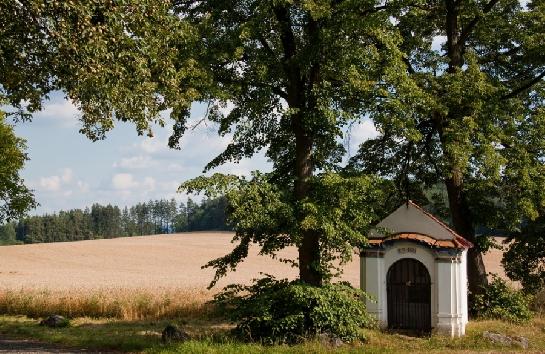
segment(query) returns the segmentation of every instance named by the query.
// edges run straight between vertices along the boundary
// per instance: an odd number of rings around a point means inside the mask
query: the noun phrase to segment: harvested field
[[[257,248],[252,248],[248,259],[239,266],[236,272],[231,272],[212,290],[205,289],[215,274],[212,269],[200,269],[206,262],[229,252],[234,246],[229,242],[234,234],[226,232],[201,232],[73,242],[9,246],[0,247],[0,313],[16,315],[23,314],[33,317],[43,317],[51,313],[57,313],[72,317],[105,317],[129,320],[174,318],[178,316],[199,318],[210,309],[204,304],[227,283],[248,283],[262,272],[281,278],[296,278],[298,270],[268,257],[257,255]],[[345,272],[341,279],[349,281],[355,287],[359,287],[359,261],[356,255],[352,262],[345,266]],[[486,270],[504,275],[500,262],[502,251],[493,250],[485,256]],[[281,258],[296,259],[297,249],[291,248],[281,252]]]
[[[234,234],[227,232],[203,232],[174,234],[72,242],[8,246],[0,247],[0,289],[17,289],[26,288],[59,290],[106,289],[114,288],[133,289],[181,288],[188,289],[203,289],[211,282],[214,273],[213,269],[200,269],[207,261],[227,254],[234,246],[229,242]],[[269,257],[258,256],[255,247],[245,262],[218,283],[218,289],[227,284],[234,283],[247,283],[260,276],[259,272],[266,272],[277,277],[294,279],[298,270]],[[355,286],[359,286],[359,264],[356,256],[353,262],[347,265],[343,279],[349,281]],[[296,259],[297,253],[293,247],[280,253],[283,258]]]
[[[493,248],[488,251],[483,257],[483,261],[487,272],[495,274],[507,281],[507,283],[516,288],[521,288],[521,284],[518,282],[511,281],[506,275],[503,267],[501,263],[504,251],[509,245],[503,243],[506,238],[498,237],[494,237],[495,241],[502,249]]]
[[[200,269],[206,262],[226,254],[234,247],[230,242],[233,234],[229,232],[197,232],[187,233],[72,242],[7,246],[0,247],[0,289],[13,289],[28,288],[57,290],[108,289],[112,288],[135,289],[155,289],[159,288],[176,289],[196,289],[200,291],[207,286],[212,279],[214,273],[212,269]],[[259,256],[254,248],[245,262],[218,283],[218,289],[227,284],[234,283],[247,283],[259,275],[260,271],[282,278],[286,277],[292,279],[297,276],[297,269],[285,264],[264,256]],[[485,255],[485,263],[487,270],[505,276],[500,263],[502,251],[494,249]],[[359,264],[357,255],[350,264],[346,265],[342,279],[351,282],[355,287],[359,287]],[[283,251],[280,256],[284,258],[296,259],[297,253],[294,247]]]

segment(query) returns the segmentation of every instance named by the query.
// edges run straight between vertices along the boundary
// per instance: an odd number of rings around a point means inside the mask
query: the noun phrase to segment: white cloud
[[[185,170],[186,168],[182,165],[178,163],[169,163],[166,168],[167,171],[172,172],[181,172]]]
[[[347,138],[349,153],[352,154],[358,150],[360,144],[367,140],[377,137],[379,133],[376,129],[372,121],[367,119],[352,127],[348,133]]]
[[[149,156],[139,155],[135,156],[126,158],[122,158],[119,162],[115,162],[113,165],[114,168],[137,169],[141,169],[150,168],[153,163],[152,159]]]
[[[145,177],[142,186],[146,191],[151,191],[155,190],[156,182],[154,178],[152,177]]]
[[[151,138],[147,138],[140,143],[140,148],[146,153],[151,154],[156,153],[162,150],[168,150],[167,141],[166,139],[164,140],[155,137]]]
[[[61,176],[62,182],[67,183],[71,182],[73,177],[73,173],[72,169],[68,168],[64,168]]]
[[[230,101],[228,101],[225,105],[224,107],[220,107],[219,111],[226,116],[227,115],[235,108],[235,105]]]
[[[78,116],[79,112],[71,102],[65,100],[63,94],[58,92],[44,106],[45,110],[36,114],[35,124],[22,125],[18,126],[20,135],[29,138],[29,152],[33,154],[32,159],[27,166],[25,177],[29,184],[36,192],[36,196],[41,205],[36,213],[89,206],[96,202],[104,204],[131,205],[147,200],[174,197],[178,200],[182,200],[188,196],[176,193],[178,186],[185,181],[200,175],[206,164],[226,147],[232,140],[232,135],[221,137],[217,135],[217,124],[208,121],[192,130],[188,130],[181,141],[181,151],[169,149],[167,145],[170,128],[154,127],[155,138],[137,137],[134,133],[134,127],[129,124],[121,124],[109,134],[105,141],[91,143],[77,133]],[[270,170],[270,165],[259,154],[254,158],[249,160],[245,159],[238,164],[229,163],[206,174],[222,171],[244,175],[255,169]],[[204,117],[205,107],[201,103],[194,109],[193,117]],[[232,103],[225,107],[225,114],[232,109]],[[57,136],[52,144],[47,138],[53,135]],[[55,161],[46,160],[51,156],[56,156]],[[66,149],[67,143],[71,148]],[[45,163],[39,161],[50,161]]]
[[[81,193],[86,193],[88,192],[90,187],[88,183],[84,182],[85,181],[78,180],[77,183],[78,188]]]
[[[445,36],[437,36],[433,38],[433,39],[431,47],[432,49],[439,52],[442,51],[442,45],[447,42],[447,37]]]
[[[116,190],[124,197],[129,195],[131,190],[139,190],[143,194],[145,194],[156,190],[157,182],[155,178],[151,177],[145,177],[141,180],[136,179],[133,174],[127,173],[118,173],[113,176],[111,182],[112,187]]]
[[[172,180],[170,181],[166,181],[159,183],[159,188],[160,190],[172,193],[176,193],[176,192],[178,188],[181,183],[181,181]]]
[[[71,184],[73,180],[74,174],[71,168],[64,168],[59,172],[62,172],[58,175],[55,175],[43,177],[40,178],[38,185],[42,190],[52,192],[56,192],[62,189],[66,189],[67,186]]]
[[[61,178],[58,176],[50,176],[48,177],[41,177],[39,182],[39,186],[46,191],[59,191],[61,188]]]
[[[118,173],[120,174],[115,174],[112,178],[112,185],[114,189],[119,190],[127,190],[135,188],[139,185],[138,184],[134,179],[133,175],[128,173]]]
[[[80,112],[73,103],[69,100],[63,100],[58,102],[49,102],[44,105],[44,109],[40,112],[35,115],[37,119],[43,119],[58,122],[63,126],[66,127],[76,126]]]

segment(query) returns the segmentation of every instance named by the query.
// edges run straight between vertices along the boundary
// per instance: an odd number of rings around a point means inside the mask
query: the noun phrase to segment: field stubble
[[[121,320],[152,320],[177,318],[200,317],[212,311],[206,303],[224,286],[231,283],[249,283],[252,279],[260,277],[261,270],[279,278],[295,279],[298,270],[268,257],[258,256],[256,247],[251,248],[248,259],[242,263],[212,290],[205,289],[213,277],[214,270],[201,268],[207,261],[225,255],[235,246],[230,241],[234,233],[224,232],[201,232],[170,235],[147,236],[60,243],[8,246],[0,247],[0,314],[13,315],[25,315],[35,318],[55,313],[71,317],[115,318]],[[341,279],[348,281],[355,287],[359,287],[359,261],[355,254],[353,261],[346,265]],[[501,251],[484,256],[488,269],[497,272],[502,270],[499,261]],[[280,258],[297,259],[296,248],[289,248],[281,251]]]
[[[56,291],[45,289],[27,289],[23,288],[18,290],[6,289],[0,290],[0,313],[8,315],[25,315],[32,318],[46,317],[52,314],[57,314],[72,318],[80,317],[103,318],[112,318],[129,321],[140,320],[151,320],[206,317],[211,311],[211,306],[206,304],[211,298],[210,292],[200,289],[174,289],[170,288],[144,289],[139,290],[118,288],[113,288],[98,290],[76,289]]]
[[[159,319],[204,315],[211,310],[205,303],[224,286],[231,283],[249,283],[252,279],[260,277],[261,270],[280,278],[295,279],[298,270],[269,257],[259,256],[256,247],[251,248],[248,259],[239,265],[236,272],[231,272],[211,290],[205,289],[213,278],[214,270],[200,268],[208,261],[227,254],[234,246],[230,241],[234,233],[224,232],[202,232],[168,235],[146,236],[73,242],[8,246],[0,247],[0,313],[10,315],[26,315],[32,317],[42,317],[54,313],[74,317],[108,317],[123,320]],[[347,265],[342,279],[349,281],[355,286],[359,286],[359,267],[357,257]],[[296,259],[298,253],[294,247],[281,251],[281,258]]]

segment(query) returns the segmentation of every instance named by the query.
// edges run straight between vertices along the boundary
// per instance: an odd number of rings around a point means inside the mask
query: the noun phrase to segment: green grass
[[[91,350],[112,350],[132,352],[165,353],[231,353],[235,354],[250,353],[328,353],[334,350],[315,341],[295,346],[262,346],[258,344],[249,344],[238,342],[228,335],[229,325],[218,319],[208,318],[174,322],[188,331],[194,340],[182,344],[162,345],[160,336],[161,331],[170,321],[127,321],[103,319],[78,318],[71,321],[71,326],[66,328],[52,329],[39,326],[39,321],[21,316],[0,316],[0,332],[4,337],[33,339],[65,347],[84,348]],[[530,340],[530,350],[536,352],[545,352],[545,318],[538,317],[525,324],[515,325],[499,321],[473,321],[468,325],[466,337],[454,339],[436,335],[425,338],[415,338],[373,330],[364,330],[368,342],[346,345],[335,353],[420,353],[501,352],[512,352],[520,349],[513,347],[504,347],[491,344],[481,334],[486,330],[511,335],[524,335]]]

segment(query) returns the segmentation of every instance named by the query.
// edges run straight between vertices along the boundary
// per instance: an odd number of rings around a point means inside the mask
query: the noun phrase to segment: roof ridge
[[[445,223],[438,218],[433,215],[417,204],[411,200],[409,199],[406,203],[411,205],[433,220],[448,231],[449,232],[456,238],[460,238],[471,247],[473,247],[473,243],[472,243],[464,238],[463,236],[459,235],[456,231],[451,228]]]

